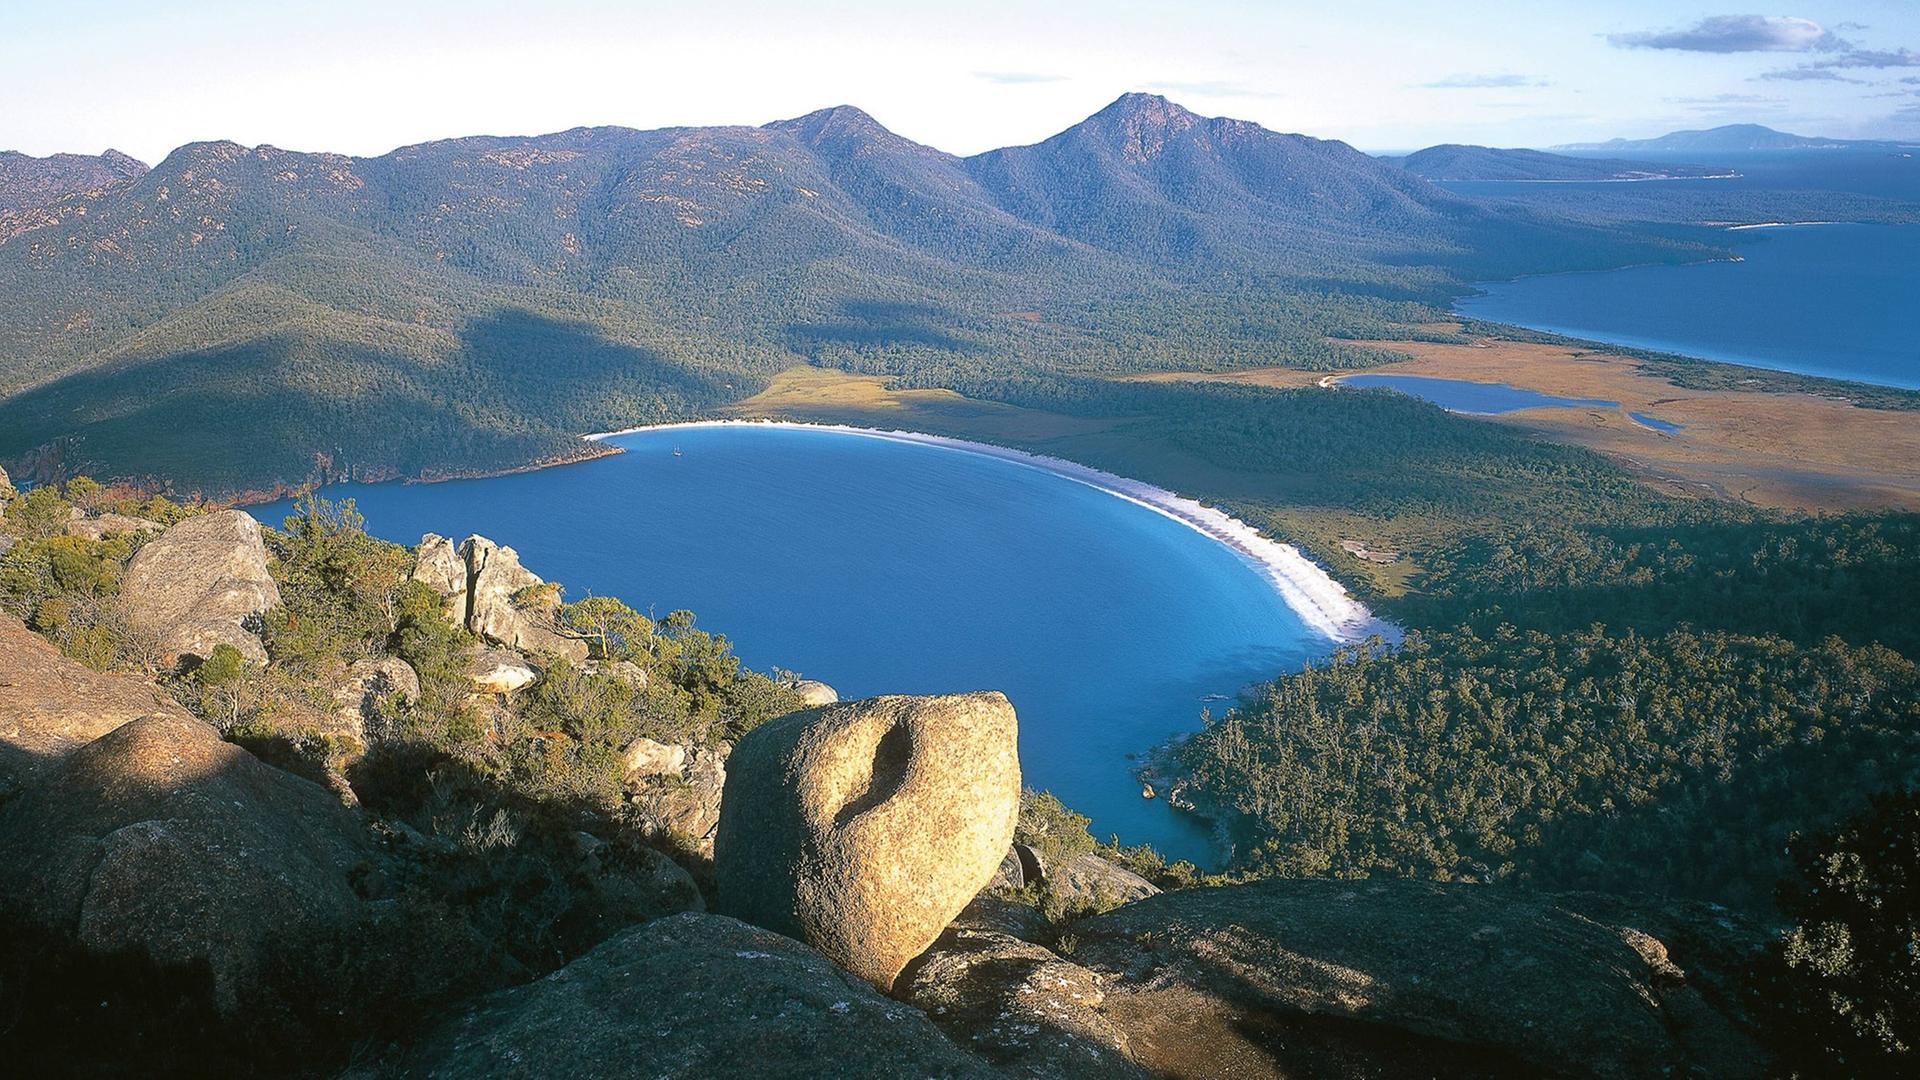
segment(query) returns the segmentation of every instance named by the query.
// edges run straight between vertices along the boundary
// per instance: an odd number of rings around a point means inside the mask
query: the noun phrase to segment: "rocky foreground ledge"
[[[733,744],[635,741],[621,754],[631,823],[657,847],[618,846],[582,831],[543,850],[576,898],[565,926],[580,945],[567,962],[488,994],[437,987],[449,1003],[422,1029],[365,1047],[347,1074],[356,1077],[847,1076],[1105,1076],[1758,1075],[1767,1067],[1731,986],[1759,940],[1717,909],[1630,909],[1619,900],[1423,882],[1289,880],[1165,892],[1094,851],[1055,846],[1023,816],[1013,707],[998,693],[838,702],[817,685],[785,688],[803,708],[759,725]],[[299,776],[226,739],[147,676],[89,670],[8,615],[0,619],[0,912],[85,951],[208,973],[223,1024],[252,1024],[260,986],[355,939],[408,943],[393,927],[425,864],[475,868],[442,840],[359,806],[360,774]],[[243,655],[273,597],[259,530],[244,515],[210,514],[173,525],[140,548],[136,623],[174,663],[206,662],[221,644]],[[450,621],[483,641],[470,692],[496,704],[599,659],[560,622],[510,548],[428,536],[414,552],[414,579],[432,584]],[[334,730],[366,753],[394,736],[379,718],[422,686],[422,674],[391,656],[337,680]],[[497,862],[523,857],[476,822],[479,848]],[[605,665],[623,686],[646,675]]]

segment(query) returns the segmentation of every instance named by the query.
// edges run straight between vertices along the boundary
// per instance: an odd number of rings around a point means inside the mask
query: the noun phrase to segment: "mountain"
[[[1731,124],[1704,130],[1679,131],[1651,139],[1634,139],[1616,138],[1605,142],[1570,144],[1548,148],[1555,151],[1585,153],[1664,153],[1668,152],[1713,153],[1791,150],[1852,149],[1889,149],[1900,144],[1873,140],[1850,140],[1812,137],[1782,132],[1758,124]]]
[[[136,179],[148,170],[143,163],[115,150],[108,150],[103,155],[56,154],[46,157],[34,157],[13,151],[0,151],[0,213],[42,206],[79,193],[100,191],[116,184]]]
[[[1444,144],[1426,148],[1397,160],[1400,167],[1431,181],[1623,181],[1734,176],[1734,171],[1721,167],[1565,156],[1526,149],[1504,149],[1458,144]]]
[[[1697,256],[1687,245],[1466,201],[1342,144],[1194,114],[1160,97],[1131,94],[1045,143],[960,158],[900,137],[846,105],[759,127],[582,128],[536,137],[475,137],[423,143],[370,159],[214,142],[184,145],[139,178],[78,193],[0,222],[0,395],[0,461],[28,476],[93,475],[230,492],[321,478],[434,477],[579,455],[578,432],[706,413],[758,390],[774,373],[803,362],[895,376],[919,385],[1010,386],[1024,380],[1169,367],[1218,367],[1281,351],[1303,361],[1341,355],[1328,338],[1366,333],[1407,304],[1442,304],[1470,279]]]

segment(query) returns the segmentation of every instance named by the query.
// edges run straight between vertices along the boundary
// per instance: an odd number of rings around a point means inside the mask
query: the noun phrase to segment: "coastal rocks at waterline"
[[[188,721],[191,715],[149,681],[129,674],[95,672],[60,652],[57,647],[12,616],[0,612],[0,799],[33,775],[52,766],[78,748],[132,720],[155,715]]]
[[[352,883],[370,864],[366,836],[355,815],[322,787],[265,764],[221,737],[211,726],[190,717],[162,715],[133,720],[81,747],[0,809],[0,893],[16,913],[101,952],[135,947],[163,963],[207,962],[221,1008],[235,1009],[268,951],[293,928],[307,933],[349,924],[365,911]]]
[[[721,916],[683,913],[622,932],[543,980],[493,995],[432,1034],[388,1068],[359,1074],[429,1078],[499,1077],[750,1076],[765,1078],[988,1078],[996,1074],[948,1040],[920,1011],[887,999],[792,939]]]
[[[882,697],[793,713],[754,728],[736,744],[729,764],[715,845],[717,902],[723,912],[806,941],[836,963],[887,991],[904,965],[925,950],[992,878],[1010,844],[1018,815],[1020,786],[1015,713],[1003,694],[987,692],[933,697]]]
[[[456,550],[450,539],[428,532],[418,545],[413,576],[445,596],[448,618],[489,642],[528,654],[563,657],[577,664],[586,662],[589,650],[586,640],[563,632],[556,617],[558,590],[549,590],[545,581],[522,566],[516,551],[478,535],[469,536]]]
[[[168,527],[139,550],[128,565],[120,594],[128,621],[135,630],[154,636],[164,663],[185,656],[207,658],[218,644],[230,645],[251,661],[266,662],[265,648],[251,626],[260,614],[280,603],[278,588],[267,569],[267,558],[258,523],[243,511],[225,510],[190,518]]]

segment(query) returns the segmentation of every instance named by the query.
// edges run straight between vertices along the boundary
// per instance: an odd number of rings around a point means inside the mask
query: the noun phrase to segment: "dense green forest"
[[[1692,897],[1767,912],[1791,835],[1830,828],[1874,794],[1920,783],[1920,679],[1912,659],[1920,640],[1911,599],[1920,565],[1920,516],[1885,514],[1843,518],[1717,522],[1670,528],[1541,528],[1462,540],[1433,556],[1414,593],[1388,606],[1412,631],[1401,648],[1361,647],[1267,685],[1178,750],[1200,805],[1218,812],[1237,841],[1236,865],[1251,873],[1409,874]]]
[[[762,128],[582,129],[534,138],[448,140],[365,160],[207,142],[181,148],[145,175],[8,218],[0,233],[0,458],[19,475],[49,480],[79,474],[219,494],[325,479],[444,475],[496,470],[580,452],[570,439],[584,431],[701,415],[758,391],[774,372],[805,362],[947,386],[1285,362],[1334,369],[1378,358],[1338,342],[1437,317],[1469,279],[1701,257],[1709,245],[1528,211],[1489,210],[1343,145],[1192,114],[1162,99],[1132,94],[1048,142],[961,159],[899,138],[856,109],[838,108]]]

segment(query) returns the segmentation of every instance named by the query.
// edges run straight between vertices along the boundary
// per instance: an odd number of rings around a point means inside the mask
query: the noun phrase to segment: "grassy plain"
[[[1520,410],[1488,419],[1605,453],[1658,487],[1689,495],[1709,494],[1771,508],[1818,512],[1920,507],[1920,421],[1916,413],[1863,408],[1815,394],[1683,388],[1647,370],[1645,362],[1630,356],[1550,344],[1478,339],[1469,344],[1410,341],[1363,342],[1408,357],[1367,369],[1368,374],[1396,374],[1504,383],[1553,395],[1616,400],[1620,406]],[[1280,366],[1223,373],[1166,373],[1134,377],[1145,381],[1200,380],[1285,388],[1331,383],[1340,377]],[[1631,419],[1631,411],[1681,425],[1679,433],[1665,434]]]

